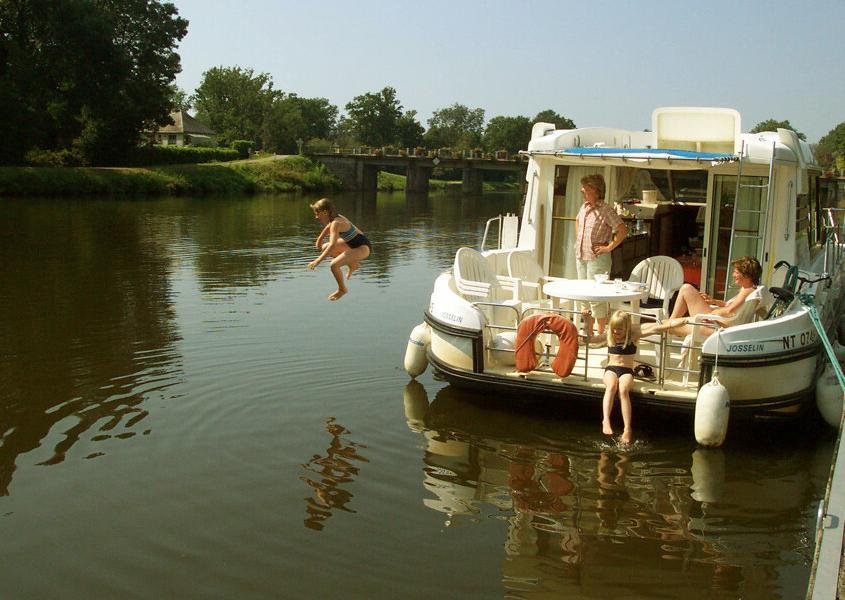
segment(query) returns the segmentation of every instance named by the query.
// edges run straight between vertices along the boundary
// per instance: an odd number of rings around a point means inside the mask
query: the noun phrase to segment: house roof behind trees
[[[217,133],[204,124],[198,121],[183,110],[178,110],[170,113],[170,117],[174,124],[164,126],[158,129],[158,133],[168,134],[177,133],[214,136]]]

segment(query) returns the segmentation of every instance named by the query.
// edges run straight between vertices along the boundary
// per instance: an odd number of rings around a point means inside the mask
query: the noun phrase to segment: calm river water
[[[635,413],[639,441],[626,451],[601,440],[598,413],[575,415],[461,392],[426,374],[411,384],[401,365],[409,332],[422,318],[436,273],[450,266],[458,245],[478,246],[486,217],[518,208],[520,198],[511,195],[410,197],[380,194],[376,197],[336,196],[341,211],[367,232],[375,246],[340,302],[325,301],[334,286],[327,266],[308,272],[318,227],[307,206],[312,197],[2,200],[0,215],[0,598],[803,598],[812,557],[815,515],[828,473],[834,436],[819,426],[733,430],[723,450],[696,450],[689,421],[661,421]]]

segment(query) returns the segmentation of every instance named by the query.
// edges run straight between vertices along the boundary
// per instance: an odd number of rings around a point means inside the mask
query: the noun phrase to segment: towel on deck
[[[535,368],[537,359],[534,349],[534,340],[539,333],[545,330],[549,330],[555,333],[560,341],[556,357],[551,365],[555,373],[562,378],[567,377],[571,373],[577,358],[578,339],[576,327],[570,320],[558,315],[539,314],[524,319],[520,324],[517,332],[515,353],[516,369],[521,372],[526,372]]]

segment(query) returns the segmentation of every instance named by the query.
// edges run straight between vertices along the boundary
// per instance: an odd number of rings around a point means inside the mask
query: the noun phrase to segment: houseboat
[[[699,391],[716,373],[730,398],[730,415],[758,419],[781,419],[799,416],[812,404],[814,385],[826,361],[822,333],[835,341],[843,295],[843,212],[828,202],[819,181],[822,175],[808,144],[790,129],[742,134],[740,113],[726,108],[668,107],[653,111],[650,131],[595,127],[559,130],[551,123],[535,123],[527,151],[526,193],[520,215],[504,215],[488,221],[480,249],[457,249],[453,268],[437,276],[423,322],[412,331],[405,367],[413,378],[429,365],[454,386],[481,388],[497,394],[534,395],[550,402],[601,401],[607,350],[582,335],[582,307],[574,301],[590,299],[589,290],[604,290],[608,304],[629,310],[637,320],[667,318],[673,295],[685,281],[714,298],[727,300],[737,292],[730,265],[736,257],[755,256],[762,268],[761,284],[752,308],[730,322],[693,322],[695,333],[680,339],[666,333],[645,338],[639,343],[632,402],[661,409],[694,412]],[[574,257],[575,219],[582,203],[581,178],[599,173],[606,183],[605,200],[627,224],[627,237],[614,251],[607,282],[578,281]],[[519,326],[535,315],[559,315],[576,325],[577,344],[567,343],[559,328],[548,327],[528,341],[535,346],[536,364],[518,369],[514,349],[527,343]],[[555,361],[566,352],[574,352],[574,365],[562,372]]]

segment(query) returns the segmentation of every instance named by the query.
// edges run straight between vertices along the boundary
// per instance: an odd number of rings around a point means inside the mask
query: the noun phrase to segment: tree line
[[[551,110],[544,110],[533,118],[522,116],[495,116],[485,124],[484,108],[471,108],[459,103],[434,111],[426,129],[419,123],[416,110],[405,110],[393,86],[358,95],[345,105],[345,114],[341,115],[339,109],[324,98],[305,98],[275,89],[271,75],[247,68],[213,67],[204,73],[199,86],[191,96],[180,90],[175,91],[175,103],[184,109],[194,108],[198,119],[216,131],[223,143],[238,139],[251,140],[255,148],[278,153],[292,153],[298,150],[297,139],[310,144],[328,143],[346,147],[359,146],[412,148],[420,146],[435,148],[506,150],[513,153],[525,148],[534,122],[549,121],[562,128],[575,128],[574,121]]]
[[[552,122],[559,128],[575,128],[573,121],[549,108],[532,117],[497,115],[485,121],[485,109],[456,103],[435,111],[423,127],[415,110],[403,107],[393,86],[355,96],[341,110],[324,98],[306,98],[274,88],[272,76],[247,68],[218,66],[205,71],[199,87],[190,95],[173,84],[181,66],[177,46],[187,33],[188,24],[172,3],[155,0],[0,0],[0,165],[33,164],[45,156],[59,164],[128,165],[139,146],[150,139],[146,134],[170,123],[169,114],[173,108],[194,108],[198,119],[216,131],[223,145],[247,139],[255,149],[279,153],[295,153],[298,140],[344,146],[383,146],[497,150],[515,152],[526,147],[534,122]],[[816,146],[816,155],[823,166],[845,168],[845,121],[825,135]],[[753,131],[772,130],[780,125],[794,129],[787,121],[766,120],[756,126]]]

